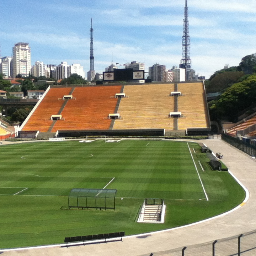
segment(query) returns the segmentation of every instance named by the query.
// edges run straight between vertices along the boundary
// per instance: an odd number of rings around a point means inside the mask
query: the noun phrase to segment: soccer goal
[[[74,208],[79,209],[89,209],[87,208],[103,209],[107,210],[108,209],[114,209],[115,211],[115,199],[117,190],[115,189],[83,189],[79,188],[81,189],[72,189],[68,197],[68,208],[70,209]]]

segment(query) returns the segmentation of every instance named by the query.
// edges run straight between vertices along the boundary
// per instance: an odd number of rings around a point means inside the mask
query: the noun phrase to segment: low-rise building
[[[20,91],[22,92],[9,92],[10,96],[22,99],[24,98],[24,92]]]
[[[44,90],[28,90],[27,93],[27,98],[30,99],[39,99],[43,96],[44,92]]]

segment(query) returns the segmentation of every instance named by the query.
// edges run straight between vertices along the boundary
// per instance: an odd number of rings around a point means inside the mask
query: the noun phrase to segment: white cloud
[[[231,0],[227,1],[219,0],[213,0],[209,1],[201,0],[193,0],[188,4],[190,9],[204,10],[208,12],[218,11],[227,12],[236,12],[243,13],[241,12],[250,13],[256,13],[256,2],[253,0],[239,1],[241,0]]]

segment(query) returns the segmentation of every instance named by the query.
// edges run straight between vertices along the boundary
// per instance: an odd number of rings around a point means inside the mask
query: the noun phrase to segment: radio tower
[[[93,33],[92,20],[91,18],[91,22],[90,37],[90,69],[87,73],[87,80],[90,81],[94,80],[95,76],[94,64],[94,60],[93,45]]]
[[[184,17],[183,29],[182,46],[182,57],[181,61],[180,68],[184,68],[186,73],[186,82],[188,79],[188,72],[191,67],[190,50],[190,41],[189,30],[188,11],[187,0],[185,0]]]

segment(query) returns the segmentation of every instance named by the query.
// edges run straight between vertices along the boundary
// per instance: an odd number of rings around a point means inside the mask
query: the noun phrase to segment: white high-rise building
[[[0,74],[3,74],[4,78],[8,78],[11,77],[11,64],[12,58],[10,57],[2,57],[4,58],[0,58]]]
[[[37,61],[36,61],[34,66],[32,67],[31,72],[33,76],[37,77],[46,76],[46,66],[43,62]]]
[[[72,64],[71,67],[71,74],[75,74],[79,75],[83,78],[85,78],[85,73],[83,68],[84,67],[79,64]]]
[[[61,64],[56,67],[56,78],[57,80],[64,79],[69,77],[71,73],[71,69],[69,65],[68,66],[67,62],[61,62]]]
[[[186,69],[182,68],[174,68],[172,69],[173,75],[173,81],[176,82],[185,82],[186,80]]]
[[[14,77],[14,78],[18,75],[22,75],[20,76],[25,77],[29,76],[29,75],[31,71],[31,48],[30,48],[28,43],[23,43],[22,42],[15,44],[15,46],[13,48],[13,52],[12,71],[12,77]]]

